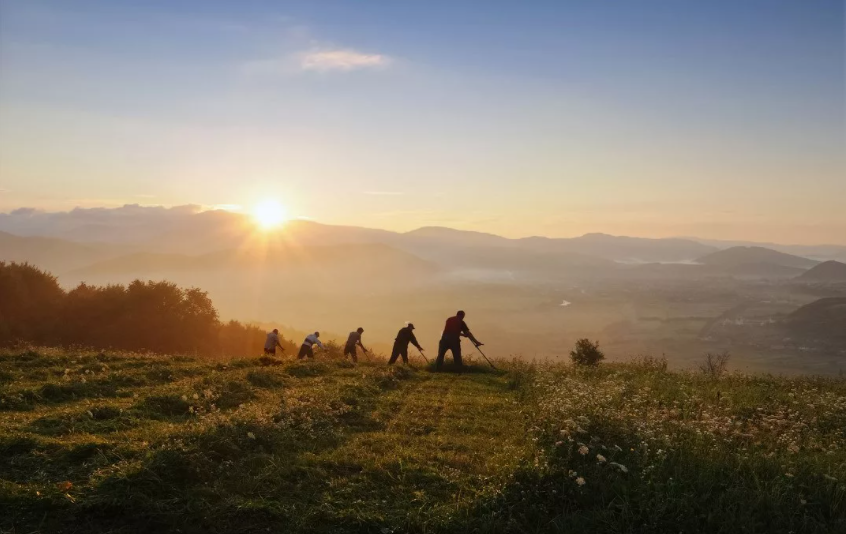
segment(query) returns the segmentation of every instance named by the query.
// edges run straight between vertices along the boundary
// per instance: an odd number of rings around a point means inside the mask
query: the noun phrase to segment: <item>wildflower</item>
[[[194,407],[193,406],[189,406],[189,412],[193,414],[195,411]]]
[[[187,395],[182,395],[181,398],[182,401],[187,401],[188,399]]]
[[[582,486],[586,484],[586,482],[584,478],[582,477],[577,477],[575,481],[578,486]]]
[[[199,399],[199,395],[195,393],[192,398],[195,400],[198,400]]]
[[[561,441],[557,441],[556,443],[555,441],[555,446],[558,447],[559,447],[565,442]]]
[[[609,465],[618,469],[622,472],[624,473],[628,473],[628,468],[625,466],[621,464],[614,462],[610,462]]]
[[[578,450],[579,453],[584,456],[585,454],[586,456],[589,452],[589,450],[587,446],[583,445],[581,445]]]
[[[606,462],[606,458],[602,455],[597,453],[596,458],[599,463],[604,463]]]
[[[788,472],[783,475],[789,478],[793,478],[794,476],[793,474]]]
[[[248,438],[253,440],[257,438],[256,437],[253,432],[248,432],[247,435]]]
[[[87,413],[89,417],[93,418],[94,416],[91,410],[89,410],[85,413]]]
[[[577,472],[572,470],[569,470],[568,472],[568,476],[571,478],[575,477],[577,476]]]

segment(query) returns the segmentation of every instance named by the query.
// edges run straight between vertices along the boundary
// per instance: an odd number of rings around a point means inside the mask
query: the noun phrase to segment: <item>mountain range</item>
[[[416,276],[434,275],[445,270],[482,278],[518,279],[522,277],[553,278],[573,274],[627,273],[638,276],[751,276],[779,278],[792,278],[817,265],[819,261],[758,246],[737,246],[724,248],[687,238],[652,239],[592,233],[573,238],[528,237],[513,239],[492,234],[439,227],[425,227],[403,233],[358,227],[328,225],[306,220],[292,220],[278,230],[261,233],[247,215],[219,210],[193,212],[187,208],[151,208],[127,206],[115,209],[74,210],[66,213],[47,213],[22,210],[0,215],[0,260],[30,262],[59,274],[72,273],[76,277],[113,274],[162,275],[175,271],[249,270],[261,266],[277,269],[310,268],[356,270],[391,273],[403,270]],[[626,270],[625,265],[643,267]],[[837,246],[828,252],[839,254]],[[660,264],[679,264],[662,268]]]

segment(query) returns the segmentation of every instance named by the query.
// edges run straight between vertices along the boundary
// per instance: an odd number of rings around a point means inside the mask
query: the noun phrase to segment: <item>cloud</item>
[[[388,56],[380,54],[369,54],[350,49],[331,49],[327,50],[317,50],[301,53],[299,64],[302,70],[313,71],[341,71],[345,72],[362,69],[378,69],[387,67],[393,61]]]

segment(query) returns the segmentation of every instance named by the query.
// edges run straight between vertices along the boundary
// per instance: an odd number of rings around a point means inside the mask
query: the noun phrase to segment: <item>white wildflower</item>
[[[248,438],[253,440],[257,438],[256,437],[253,432],[248,432],[247,435]]]
[[[598,454],[597,453],[596,458],[599,463],[605,463],[607,458],[600,454]]]
[[[575,481],[578,486],[582,486],[586,484],[586,482],[584,478],[582,477],[577,477]]]
[[[589,450],[587,446],[583,445],[581,445],[578,450],[579,453],[584,456],[585,454],[586,456],[589,452]]]
[[[609,465],[618,469],[622,472],[624,473],[628,473],[628,468],[625,466],[621,464],[614,462],[610,462]]]

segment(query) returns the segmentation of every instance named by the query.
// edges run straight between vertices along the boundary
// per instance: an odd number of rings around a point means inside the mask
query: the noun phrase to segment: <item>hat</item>
[[[414,330],[412,329],[416,329],[415,328],[414,324],[409,322],[407,325],[408,328]]]

